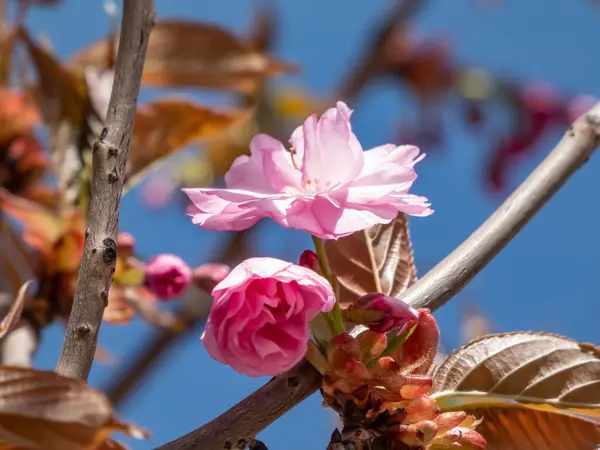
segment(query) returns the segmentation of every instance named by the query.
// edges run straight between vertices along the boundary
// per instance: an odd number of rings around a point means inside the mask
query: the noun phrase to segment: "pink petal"
[[[300,169],[302,168],[304,157],[304,132],[302,124],[294,130],[289,141],[294,149],[294,161],[297,167]]]
[[[262,174],[272,187],[272,192],[282,192],[286,188],[290,187],[294,190],[300,189],[301,175],[300,171],[295,168],[292,160],[290,152],[286,150],[281,142],[265,134],[259,134],[252,139],[250,146],[253,157],[260,158],[262,165]],[[252,175],[256,176],[259,174],[255,173]]]
[[[362,148],[355,135],[352,133],[349,120],[350,116],[350,111],[344,103],[338,101],[337,108],[328,109],[318,122],[314,114],[305,121],[303,129],[304,143],[304,158],[302,168],[303,176],[302,181],[308,185],[313,185],[317,192],[322,192],[344,184],[352,180],[360,173],[363,163],[363,155]]]
[[[249,228],[265,217],[270,217],[276,220],[281,220],[287,206],[293,199],[287,194],[272,194],[241,190],[204,188],[202,189],[182,189],[195,205],[187,213],[193,217],[192,222],[201,226],[206,229],[217,230],[241,230]],[[287,226],[284,221],[282,225]]]
[[[328,233],[323,228],[313,212],[311,207],[314,200],[308,197],[296,199],[292,204],[291,207],[287,209],[285,219],[286,226],[300,230],[303,230],[313,235],[327,239]]]
[[[431,215],[434,211],[429,208],[430,204],[427,198],[410,194],[404,194],[394,195],[390,195],[390,202],[400,211],[413,216],[423,217]]]
[[[419,148],[412,146],[402,146],[384,145],[365,152],[365,163],[362,171],[358,178],[343,189],[332,192],[330,195],[345,204],[347,208],[369,211],[377,215],[384,221],[378,223],[387,223],[389,215],[388,209],[392,207],[399,211],[412,215],[423,216],[431,214],[430,204],[426,198],[408,194],[408,191],[417,177],[413,166],[425,156],[418,157]]]
[[[323,196],[318,196],[313,204],[312,210],[329,237],[335,239],[348,235],[380,223],[388,223],[396,217],[397,213],[397,209],[390,205],[362,205],[356,206],[342,202],[338,205]]]
[[[258,192],[272,192],[274,191],[272,186],[263,174],[262,156],[252,156],[242,155],[235,159],[229,171],[225,174],[224,179],[227,187],[231,189],[240,189]]]
[[[222,363],[226,363],[219,349],[219,347],[215,339],[214,330],[210,321],[211,320],[207,321],[205,329],[201,337],[201,339],[205,347],[212,358]]]
[[[217,296],[220,291],[228,290],[248,282],[248,278],[270,278],[281,272],[283,277],[277,277],[281,281],[288,279],[293,280],[292,276],[286,276],[285,270],[294,265],[292,263],[269,257],[255,257],[247,259],[231,270],[227,277],[217,285],[213,291],[213,296]]]
[[[347,194],[346,199],[348,203],[363,204],[373,202],[391,193],[406,193],[418,176],[413,168],[414,160],[419,151],[417,147],[411,146],[401,146],[385,145],[365,152],[365,163],[359,176],[347,186]]]

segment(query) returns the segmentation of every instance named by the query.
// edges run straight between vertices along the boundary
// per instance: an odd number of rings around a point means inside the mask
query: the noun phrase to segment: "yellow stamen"
[[[299,170],[299,169],[295,161],[294,155],[296,154],[295,148],[294,147],[290,147],[289,151],[291,156],[291,159],[293,167],[297,170]]]

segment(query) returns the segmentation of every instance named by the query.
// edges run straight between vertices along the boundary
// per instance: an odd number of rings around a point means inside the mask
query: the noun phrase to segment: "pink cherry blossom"
[[[407,323],[415,324],[419,319],[419,312],[403,301],[399,299],[375,292],[366,294],[360,297],[347,309],[346,314],[347,319],[355,323],[364,324],[372,330],[378,333],[386,333],[395,328],[398,328]]]
[[[242,230],[250,227],[263,218],[269,217],[284,227],[304,230],[320,238],[336,239],[377,224],[391,222],[400,211],[411,215],[424,216],[433,213],[426,198],[409,194],[408,190],[417,177],[414,166],[424,155],[418,157],[419,149],[413,146],[383,145],[364,152],[350,125],[351,112],[343,102],[337,102],[337,108],[328,109],[318,121],[314,114],[293,132],[290,141],[293,147],[288,151],[281,142],[265,134],[256,135],[250,143],[251,156],[239,156],[225,176],[226,188],[183,189],[194,204],[189,211],[194,223],[211,230]]]
[[[236,371],[251,376],[273,376],[289,369],[298,363],[305,355],[309,338],[309,322],[321,311],[331,311],[336,300],[330,284],[324,278],[307,268],[273,258],[259,257],[248,259],[233,269],[227,277],[214,288],[213,293],[214,301],[202,339],[209,354],[216,360],[229,365]]]
[[[145,265],[145,283],[148,288],[162,300],[170,300],[179,296],[188,288],[192,281],[192,272],[188,265],[178,256],[169,254],[162,254],[154,257]]]

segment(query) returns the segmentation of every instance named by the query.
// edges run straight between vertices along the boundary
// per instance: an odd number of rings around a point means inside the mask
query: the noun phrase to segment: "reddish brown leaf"
[[[83,78],[63,65],[56,57],[33,41],[25,29],[21,28],[18,33],[19,38],[24,44],[37,71],[39,82],[37,93],[39,97],[38,102],[40,109],[43,113],[46,122],[52,124],[57,123],[62,119],[68,119],[73,123],[81,123],[86,115],[89,104],[85,82]]]
[[[4,144],[15,135],[28,133],[39,121],[39,112],[31,100],[25,95],[2,86],[0,86],[0,143]]]
[[[254,20],[249,39],[252,47],[258,51],[265,52],[272,49],[275,36],[278,30],[278,26],[276,12],[272,0],[265,1],[258,1],[257,9],[255,13]]]
[[[514,450],[529,449],[557,450],[562,449],[593,449],[600,444],[600,350],[589,344],[581,344],[567,338],[547,333],[519,332],[484,336],[464,346],[446,358],[433,374],[435,396],[439,406],[443,411],[454,410],[464,410],[484,419],[478,430],[485,438],[490,449]]]
[[[52,211],[41,206],[33,202],[11,194],[5,190],[0,189],[0,208],[6,215],[19,222],[24,226],[23,235],[25,242],[37,250],[46,255],[52,250],[52,246],[55,240],[59,237],[61,230],[61,224]]]
[[[478,425],[476,430],[484,437],[487,443],[486,450],[595,450],[600,443],[600,430],[596,424],[576,418],[552,413],[515,408],[479,408],[468,411],[478,417],[484,417],[483,421]]]
[[[380,292],[393,297],[401,298],[402,294],[417,278],[406,216],[401,212],[391,224],[378,225],[337,240],[326,240],[325,247],[330,264],[340,284],[340,301],[343,307],[355,301],[357,297],[369,292]]]
[[[0,272],[4,275],[0,280],[0,289],[4,292],[16,295],[20,287],[30,279],[35,278],[40,268],[41,262],[41,258],[35,256],[23,241],[20,235],[7,220],[4,216],[0,221],[0,245],[2,250],[0,257]]]
[[[212,137],[221,133],[233,124],[245,118],[250,113],[240,111],[220,112],[184,99],[166,98],[145,105],[138,109],[135,120],[132,150],[131,148],[128,170],[128,177],[140,180],[140,173],[161,158],[168,156],[192,142]],[[129,182],[128,187],[135,183]]]
[[[292,70],[291,65],[271,59],[264,54],[255,50],[227,31],[211,24],[173,20],[157,21],[150,37],[142,80],[142,85],[167,88],[178,87],[203,87],[233,90],[250,93],[254,91],[260,78],[266,75],[282,74]],[[89,65],[100,67],[105,66],[108,42],[104,39],[81,51],[70,63],[80,70]]]
[[[122,431],[137,437],[142,437],[146,434],[140,429],[132,425],[119,422],[114,417],[112,408],[107,398],[81,381],[61,376],[53,372],[13,367],[0,366],[0,449],[59,450],[72,450],[91,449],[106,440],[112,432]]]
[[[18,293],[9,311],[5,317],[1,320],[0,325],[0,339],[6,335],[20,320],[23,310],[25,302],[27,295],[27,291],[33,281],[28,281],[20,288]]]

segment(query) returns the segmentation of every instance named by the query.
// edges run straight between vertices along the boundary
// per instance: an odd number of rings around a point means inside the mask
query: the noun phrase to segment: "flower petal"
[[[263,174],[262,157],[251,155],[253,156],[242,155],[235,159],[229,171],[225,174],[224,178],[226,186],[231,189],[241,189],[258,192],[273,192],[274,190],[272,186]]]
[[[270,217],[281,222],[281,214],[293,199],[287,194],[273,194],[231,189],[202,188],[204,189],[182,189],[194,204],[188,211],[188,215],[193,217],[192,222],[201,226],[206,229],[217,230],[241,230],[249,228],[265,217]],[[286,226],[284,221],[282,226]]]
[[[350,208],[362,210],[369,210],[383,218],[388,216],[388,212],[384,211],[391,207],[411,215],[425,216],[431,214],[430,204],[426,198],[412,195],[408,191],[417,177],[413,167],[418,162],[423,159],[424,155],[418,156],[419,151],[417,147],[411,146],[402,146],[384,145],[365,152],[365,162],[361,174],[344,189],[334,191],[330,195]]]
[[[377,224],[388,223],[397,216],[397,208],[390,205],[353,205],[342,202],[337,204],[330,199],[324,196],[318,196],[312,206],[313,213],[318,220],[322,227],[326,232],[326,238],[332,239],[336,239],[370,227]]]
[[[313,185],[317,192],[323,192],[344,184],[354,179],[361,172],[363,164],[363,155],[362,148],[356,137],[352,132],[349,120],[351,112],[344,103],[338,102],[337,107],[327,110],[318,122],[314,114],[306,120],[303,127],[304,145],[304,156],[302,169],[303,176],[302,181],[307,185]]]

